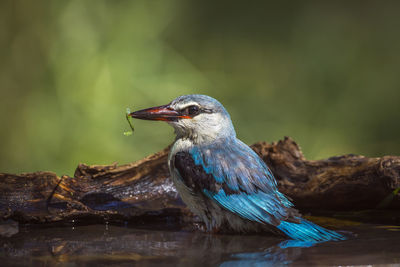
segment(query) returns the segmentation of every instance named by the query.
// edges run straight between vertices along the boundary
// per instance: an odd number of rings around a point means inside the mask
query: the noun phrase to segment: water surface
[[[143,230],[120,226],[98,225],[51,228],[42,229],[20,228],[18,233],[8,231],[9,237],[0,237],[0,261],[2,266],[84,266],[88,265],[97,266],[244,266],[273,266],[286,264],[295,266],[314,265],[363,265],[400,264],[400,226],[364,225],[345,228],[357,235],[349,240],[341,242],[330,242],[319,244],[309,247],[294,247],[284,248],[284,240],[270,236],[212,235],[197,233],[177,231]]]

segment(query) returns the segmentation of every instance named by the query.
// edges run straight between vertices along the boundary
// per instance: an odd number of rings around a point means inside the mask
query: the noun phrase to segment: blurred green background
[[[276,141],[286,135],[292,137],[299,143],[307,158],[314,159],[349,153],[377,156],[400,153],[400,15],[400,1],[269,1],[252,2],[167,0],[125,1],[0,1],[0,126],[0,172],[22,172],[42,170],[52,170],[60,174],[72,174],[78,163],[107,164],[117,161],[122,164],[136,160],[163,148],[173,141],[173,129],[161,122],[135,121],[136,132],[128,138],[122,133],[129,128],[124,116],[127,106],[134,110],[167,103],[179,95],[193,93],[208,94],[220,100],[230,112],[240,139],[250,144],[259,140]]]

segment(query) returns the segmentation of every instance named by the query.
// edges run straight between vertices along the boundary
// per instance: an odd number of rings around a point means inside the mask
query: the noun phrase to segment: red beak
[[[171,108],[169,105],[164,105],[162,106],[154,107],[141,110],[130,113],[129,116],[133,117],[134,118],[146,120],[168,121],[175,121],[181,118],[190,118],[189,116],[185,116]]]

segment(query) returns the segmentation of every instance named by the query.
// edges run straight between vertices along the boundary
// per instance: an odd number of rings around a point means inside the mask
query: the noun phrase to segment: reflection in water
[[[114,266],[129,266],[133,264],[143,266],[155,265],[166,266],[186,265],[221,266],[272,266],[290,264],[309,265],[316,264],[343,265],[400,263],[400,257],[397,249],[400,245],[400,233],[383,228],[366,227],[352,230],[359,233],[358,237],[353,240],[315,244],[290,240],[283,241],[270,236],[211,235],[200,233],[142,230],[106,225],[93,225],[70,228],[22,229],[12,237],[0,237],[0,262],[5,265],[62,265],[75,266],[79,265]]]
[[[235,259],[223,262],[220,266],[277,266],[278,264],[282,265],[286,265],[291,263],[297,258],[301,255],[301,247],[293,247],[289,249],[281,248],[279,245],[269,248],[262,252],[250,253],[239,253],[231,256]]]
[[[231,256],[237,260],[226,261],[220,265],[223,266],[268,266],[285,265],[290,264],[297,258],[301,255],[301,249],[310,247],[315,245],[317,243],[311,242],[292,240],[285,240],[276,245],[269,248],[262,252],[242,253],[238,253]]]

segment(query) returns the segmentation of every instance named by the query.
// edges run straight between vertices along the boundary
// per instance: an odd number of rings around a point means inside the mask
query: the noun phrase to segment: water
[[[177,231],[143,230],[120,226],[107,225],[79,226],[41,229],[21,228],[17,234],[12,224],[7,232],[10,237],[0,237],[0,266],[7,266],[110,266],[250,266],[264,266],[289,265],[299,266],[320,265],[340,266],[347,265],[386,265],[390,264],[400,266],[400,226],[363,225],[349,227],[345,229],[352,232],[356,235],[350,240],[339,242],[331,242],[319,244],[309,247],[298,247],[282,248],[282,239],[268,236],[214,235]]]

